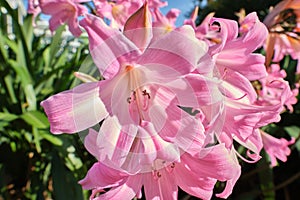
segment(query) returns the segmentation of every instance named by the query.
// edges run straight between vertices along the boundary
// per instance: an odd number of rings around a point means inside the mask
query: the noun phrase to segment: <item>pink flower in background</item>
[[[97,14],[102,18],[105,18],[110,20],[110,26],[114,28],[117,28],[123,30],[125,24],[129,17],[134,13],[143,5],[143,1],[141,0],[120,0],[116,1],[98,0],[93,0],[95,5]]]
[[[278,3],[275,7],[271,9],[269,13],[264,20],[264,24],[266,25],[269,30],[270,34],[269,33],[268,39],[265,46],[266,54],[266,65],[269,66],[273,60],[273,62],[279,62],[284,56],[289,54],[294,59],[299,59],[300,51],[300,45],[299,38],[300,26],[299,22],[300,12],[299,14],[300,9],[300,5],[298,0],[285,0]],[[300,73],[300,68],[298,63],[297,73]]]
[[[227,20],[215,18],[212,19],[211,24],[220,24],[220,33],[222,36],[222,43],[211,46],[209,51],[216,63],[217,68],[218,67],[221,74],[224,73],[225,77],[228,70],[232,71],[237,72],[245,77],[250,81],[259,79],[267,75],[264,63],[265,60],[263,55],[256,53],[252,53],[263,45],[268,33],[266,28],[259,20],[256,13],[249,13],[245,18],[245,20],[249,19],[253,22],[247,26],[249,26],[248,30],[238,37],[239,30],[236,22],[231,20]],[[227,79],[227,81],[231,81]],[[237,87],[239,86],[235,84]],[[234,84],[233,82],[230,83]]]
[[[33,25],[35,25],[35,19],[37,16],[37,15],[41,13],[41,9],[39,5],[39,0],[28,0],[28,7],[27,12],[31,14],[33,14]]]
[[[152,8],[156,9],[154,8],[159,8],[164,7],[168,5],[168,2],[163,0],[164,1],[158,0],[148,0],[149,8],[154,9]]]
[[[222,145],[217,145],[203,150],[193,155],[190,155],[186,153],[182,155],[179,162],[174,162],[157,169],[154,165],[150,172],[134,174],[129,174],[125,172],[110,168],[98,162],[92,166],[87,175],[80,183],[84,189],[92,189],[94,194],[89,198],[94,200],[101,199],[120,199],[129,200],[135,197],[141,198],[141,188],[144,187],[145,195],[146,199],[177,199],[178,187],[191,195],[195,196],[202,199],[210,199],[213,193],[214,186],[217,180],[222,181],[228,181],[226,188],[222,193],[217,195],[218,197],[227,198],[231,193],[235,182],[238,178],[240,174],[240,167],[236,160],[233,159],[227,149]],[[103,193],[98,196],[95,195],[101,192],[105,189],[110,189],[109,191]]]
[[[79,16],[87,13],[88,11],[86,7],[80,4],[80,3],[90,1],[88,0],[39,0],[39,5],[43,14],[51,15],[51,19],[49,21],[49,25],[51,32],[55,31],[58,27],[65,23],[67,23],[70,31],[73,35],[77,37],[81,35],[81,30],[78,23],[78,18]]]
[[[180,10],[176,9],[171,9],[165,16],[161,13],[159,9],[154,9],[153,14],[154,18],[153,27],[157,27],[161,28],[167,32],[171,31],[176,28],[175,24],[176,20],[180,13]]]
[[[261,137],[259,133],[259,128],[272,122],[279,121],[280,105],[273,105],[265,106],[255,105],[257,95],[250,81],[256,80],[265,77],[267,74],[264,64],[265,61],[263,56],[253,52],[257,49],[262,46],[267,35],[267,31],[264,25],[258,19],[256,13],[251,13],[245,17],[242,31],[239,37],[239,29],[238,25],[235,21],[218,18],[213,18],[213,14],[210,14],[199,27],[194,27],[198,33],[198,38],[205,39],[209,45],[209,54],[212,58],[213,64],[216,66],[217,72],[210,73],[220,78],[219,89],[224,96],[224,104],[220,108],[220,114],[221,118],[212,122],[206,131],[209,132],[211,128],[220,132],[214,133],[217,137],[219,142],[225,143],[227,148],[232,149],[234,140],[248,149],[248,157],[254,162],[260,158],[259,153],[263,146]],[[210,74],[202,65],[197,68],[198,73],[203,74]],[[202,57],[199,63],[203,63],[211,62],[206,57]],[[186,23],[191,23],[191,21],[186,21]]]
[[[276,166],[277,164],[276,158],[284,162],[288,161],[287,160],[287,156],[289,156],[291,152],[291,151],[288,146],[295,143],[295,138],[293,138],[289,141],[283,138],[278,139],[274,137],[263,131],[260,131],[263,140],[264,148],[271,159],[271,166]]]
[[[214,15],[214,13],[211,13],[207,15],[200,25],[196,26],[196,21],[198,14],[199,7],[195,7],[189,19],[185,20],[184,23],[184,24],[191,25],[195,31],[196,35],[197,38],[202,41],[206,41],[209,45],[210,46],[214,46],[212,45],[218,44],[222,41],[222,37],[219,32],[219,28],[221,28],[216,24],[211,24],[212,19]]]
[[[115,1],[101,0],[93,0],[93,1],[95,5],[97,14],[102,18],[106,18],[106,19],[110,20],[110,26],[116,28],[123,30],[124,27],[126,22],[130,16],[134,13],[142,6],[145,1],[143,0],[119,0]],[[153,0],[147,0],[147,2],[148,6],[153,13],[155,9],[156,11],[154,12],[159,12],[158,9],[162,7],[164,7],[168,5],[167,1]],[[168,14],[171,15],[175,12],[179,11],[175,11]],[[170,16],[166,18],[173,18],[175,17]],[[154,19],[155,18],[155,14],[153,14]]]
[[[298,87],[293,90],[291,90],[291,89],[288,82],[282,79],[286,77],[286,74],[284,70],[280,70],[280,67],[276,64],[272,64],[268,69],[268,76],[264,78],[259,80],[260,85],[257,87],[261,87],[257,89],[258,93],[258,98],[256,102],[256,104],[264,106],[273,105],[282,105],[281,109],[280,110],[282,113],[285,109],[285,105],[289,111],[293,112],[293,105],[297,103]]]

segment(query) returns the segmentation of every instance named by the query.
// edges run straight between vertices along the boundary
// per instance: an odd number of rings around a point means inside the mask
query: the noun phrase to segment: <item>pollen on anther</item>
[[[156,172],[158,173],[156,174],[159,179],[161,176],[162,176],[160,172]]]

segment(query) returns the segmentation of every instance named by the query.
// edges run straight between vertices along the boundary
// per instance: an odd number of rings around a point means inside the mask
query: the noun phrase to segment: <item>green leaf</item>
[[[8,39],[10,38],[5,37],[4,38],[6,45],[8,45],[13,51],[13,52],[17,54],[18,52],[18,46],[16,42],[12,40]]]
[[[42,150],[40,142],[40,136],[37,128],[35,127],[33,127],[32,130],[34,138],[34,142],[36,147],[37,152],[40,153],[42,152]]]
[[[53,62],[55,59],[54,58],[59,49],[60,49],[61,45],[62,38],[62,34],[65,29],[65,25],[61,26],[56,30],[55,36],[54,34],[50,47],[50,62]]]
[[[266,166],[269,166],[268,158],[265,152],[263,150],[261,154],[262,157],[258,163],[257,164],[257,168],[266,169],[264,170],[260,170],[258,174],[259,176],[260,183],[260,187],[262,191],[263,195],[263,199],[268,200],[275,200],[275,194],[273,178],[273,172],[272,168]]]
[[[24,121],[36,128],[39,128],[44,129],[49,128],[49,123],[47,118],[42,112],[38,111],[30,111],[26,112],[20,116]]]
[[[32,15],[27,15],[26,19],[25,17],[23,24],[24,23],[21,27],[22,30],[25,38],[26,45],[28,48],[29,53],[31,52],[32,48],[32,42],[34,34],[33,34]]]
[[[28,110],[36,110],[36,97],[34,89],[32,84],[28,84],[24,86],[24,90],[26,97],[26,98],[28,105]]]
[[[72,172],[68,170],[64,164],[63,160],[59,158],[60,157],[56,154],[53,155],[52,164],[52,168],[51,173],[52,171],[53,185],[53,195],[54,199],[64,199],[81,200],[83,199],[83,195],[81,187],[78,183],[78,182],[75,178]]]
[[[53,135],[47,131],[40,130],[39,133],[41,138],[42,137],[44,139],[45,139],[53,144],[57,146],[62,146],[63,143],[61,139],[58,137],[54,135]]]
[[[286,126],[288,127],[284,127],[284,130],[292,137],[298,138],[297,137],[299,136],[300,132],[300,127],[296,126]]]
[[[6,48],[5,47],[5,40],[4,42],[5,36],[3,34],[1,28],[0,30],[0,54],[2,55],[2,59],[7,60],[8,58],[8,52]]]
[[[1,121],[5,121],[9,122],[14,120],[18,118],[18,116],[17,115],[5,112],[0,112],[0,119]]]
[[[9,63],[11,67],[15,70],[21,81],[24,91],[28,105],[28,110],[36,110],[36,97],[35,92],[33,88],[32,81],[30,74],[26,67],[24,65],[20,65],[16,62],[13,60],[9,60]]]
[[[16,97],[13,85],[13,80],[11,76],[10,75],[6,75],[4,79],[8,92],[11,99],[11,102],[14,104],[16,104],[18,101]]]
[[[296,126],[287,126],[289,127],[284,127],[284,129],[291,137],[298,138],[300,134],[300,127]],[[296,140],[298,141],[294,144],[296,148],[298,151],[299,153],[300,151],[300,140]]]

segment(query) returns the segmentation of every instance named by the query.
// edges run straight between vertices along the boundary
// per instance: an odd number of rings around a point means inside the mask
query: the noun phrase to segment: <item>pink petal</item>
[[[120,124],[125,125],[132,124],[136,124],[137,126],[139,122],[139,118],[135,113],[131,114],[130,105],[129,101],[128,103],[128,98],[130,98],[132,94],[132,88],[130,88],[129,83],[134,80],[130,80],[129,76],[125,75],[123,74],[125,73],[119,73],[114,77],[110,80],[105,80],[101,86],[101,91],[100,96],[102,100],[105,105],[107,110],[111,116],[115,115],[118,119]],[[136,89],[138,88],[133,88]]]
[[[251,135],[248,136],[246,140],[242,138],[238,135],[236,135],[233,137],[235,141],[242,145],[248,149],[247,154],[247,156],[252,160],[248,160],[245,158],[241,156],[243,155],[238,154],[240,158],[249,163],[253,163],[258,161],[261,157],[259,154],[262,149],[263,146],[262,139],[261,135],[259,133],[259,129],[257,128],[253,130]]]
[[[248,17],[249,19],[250,20],[254,22],[252,26],[248,32],[247,32],[241,37],[242,43],[241,47],[246,49],[246,53],[250,53],[259,48],[264,44],[267,37],[269,33],[266,27],[263,23],[259,21],[257,14],[254,11],[246,16],[246,20]]]
[[[66,13],[60,12],[59,12],[55,14],[55,17],[51,17],[49,21],[49,29],[53,32],[60,26],[64,24],[64,23],[67,19],[68,17],[64,14]]]
[[[130,157],[129,153],[130,154],[133,143],[134,143],[138,128],[134,125],[121,126],[118,122],[117,117],[108,117],[103,123],[98,134],[91,130],[85,141],[86,148],[96,156],[98,160],[110,166],[112,163],[113,167],[122,168],[128,157]],[[131,171],[135,170],[137,166],[132,166],[133,169]]]
[[[183,82],[186,84],[180,83],[182,89],[180,90],[175,90],[174,87],[175,86],[177,86],[176,81],[167,84],[172,88],[176,91],[177,97],[179,100],[179,105],[189,107],[199,108],[200,107],[214,104],[219,101],[223,100],[223,96],[220,91],[218,85],[219,87],[219,83],[214,80],[201,75],[195,74],[190,74],[186,76],[185,76],[181,82]],[[197,102],[197,104],[195,104],[195,103],[195,98]]]
[[[201,42],[196,39],[193,30],[188,26],[184,26],[179,30],[175,30],[168,33],[160,37],[152,43],[150,45],[145,51],[141,58],[138,61],[138,63],[146,67],[160,75],[160,76],[172,78],[189,73],[195,69],[197,65],[197,61],[207,52],[207,48],[206,44]]]
[[[140,128],[139,129],[139,138],[142,148],[135,152],[141,154],[139,159],[142,160],[142,163],[151,164],[153,163],[155,159],[160,159],[165,161],[172,162],[176,160],[179,160],[180,156],[180,152],[177,143],[173,144],[167,141],[163,140],[157,131],[154,127],[153,124],[145,121],[143,121]]]
[[[264,64],[265,60],[264,56],[263,56],[259,54],[252,54],[248,55],[243,52],[243,50],[239,42],[235,44],[238,45],[234,48],[228,49],[230,48],[224,48],[220,54],[217,57],[216,61],[217,65],[223,66],[227,68],[229,68],[240,73],[246,77],[250,80],[257,80],[262,78],[266,76],[267,74],[266,69]]]
[[[129,176],[126,182],[123,184],[117,187],[112,188],[112,189],[96,198],[93,200],[101,200],[124,199],[128,200],[132,199],[138,194],[141,189],[142,185],[142,176],[140,175],[137,175],[133,176]]]
[[[94,141],[97,141],[98,133],[98,132],[91,128],[90,128],[88,133],[84,138],[84,145],[88,152],[94,156],[97,157],[98,153],[98,149],[97,142]]]
[[[171,142],[183,149],[187,149],[193,142],[196,138],[203,139],[203,127],[196,118],[187,113],[183,109],[178,107],[178,101],[172,98],[174,94],[166,88],[160,87],[153,96],[153,105],[149,111],[148,115],[149,119],[153,124],[156,130],[163,140]]]
[[[215,146],[206,148],[199,152],[194,158],[187,154],[185,154],[181,157],[181,161],[189,166],[190,170],[198,173],[200,177],[207,177],[214,178],[221,181],[231,180],[235,174],[240,171],[240,166],[235,163],[234,159],[227,149],[224,144],[220,144]]]
[[[176,164],[173,172],[175,179],[175,181],[180,188],[189,194],[194,196],[205,200],[210,199],[211,199],[213,193],[213,189],[216,182],[216,180],[208,177],[202,178],[204,177],[199,177],[199,174],[195,171],[190,170],[187,165],[182,164],[184,163],[179,163],[177,164]]]
[[[121,168],[131,173],[135,173],[141,169],[150,165],[156,159],[160,159],[171,162],[179,159],[180,153],[177,146],[162,139],[158,134],[151,123],[147,122],[142,122],[141,126],[131,125],[120,126],[117,121],[117,119],[109,117],[104,122],[98,134],[91,129],[89,134],[85,139],[85,145],[89,152],[96,156],[98,160],[108,165],[113,165],[113,167]]]
[[[50,26],[50,30],[53,31],[56,29],[65,22],[68,23],[70,31],[71,31],[73,35],[77,37],[81,35],[81,30],[78,25],[78,16],[88,12],[87,8],[84,6],[79,4],[79,3],[67,0],[40,0],[40,6],[44,14],[48,14],[52,16],[49,22]]]
[[[103,103],[99,97],[99,82],[94,82],[92,83],[88,83],[82,84],[72,89],[55,95],[50,97],[41,103],[41,105],[44,109],[48,117],[50,124],[51,132],[57,134],[64,133],[73,133],[81,131],[90,127],[100,122],[103,118],[107,116],[107,113]]]
[[[166,14],[166,18],[171,22],[169,23],[175,24],[176,21],[178,16],[180,15],[181,11],[181,10],[174,8],[170,9],[170,11]]]
[[[103,164],[99,162],[97,162],[90,168],[85,178],[78,182],[81,184],[84,189],[92,189],[97,188],[101,189],[113,187],[117,186],[121,184],[121,185],[127,180],[128,176],[128,175],[112,168],[110,168]]]
[[[142,51],[147,47],[152,37],[152,27],[151,14],[148,8],[147,2],[145,2],[145,4],[137,11],[132,15],[130,17],[126,22],[125,26],[124,27],[124,35],[128,38],[133,42],[134,42],[137,47]]]
[[[225,96],[228,98],[235,99],[243,98],[247,99],[251,102],[253,102],[257,100],[257,95],[255,90],[250,81],[245,77],[235,70],[227,69],[222,70],[221,66],[220,68],[219,66],[220,72],[220,73],[224,82],[222,84],[220,88]]]
[[[221,43],[213,46],[209,49],[210,55],[214,55],[218,53],[222,52],[223,49],[226,44],[227,46],[228,41],[230,41],[234,39],[238,36],[238,25],[236,21],[232,20],[225,19],[219,18],[211,18],[210,22],[210,30],[206,30],[208,31],[204,33],[207,34],[209,33],[213,35],[213,37],[221,38]],[[213,16],[208,16],[208,20],[209,18]]]
[[[94,61],[96,65],[105,79],[110,79],[116,75],[121,68],[120,64],[124,61],[129,61],[134,57],[135,57],[141,53],[136,46],[118,30],[108,27],[103,20],[99,18],[89,14],[87,14],[85,18],[80,21],[80,25],[85,28],[89,36],[89,47]]]
[[[153,178],[157,175],[155,174],[148,173],[144,175],[144,183],[143,181],[146,199],[177,199],[178,188],[174,180],[174,176],[168,173],[165,169],[162,169],[158,171],[154,171],[153,173],[160,173],[160,177]]]
[[[237,159],[235,153],[232,148],[232,150],[230,152],[230,157],[232,158],[233,162],[234,163],[236,168],[235,172],[233,172],[232,177],[232,179],[228,180],[227,180],[225,188],[222,193],[216,194],[217,197],[224,198],[228,198],[231,194],[233,190],[234,186],[239,178],[241,174],[241,168]]]
[[[295,138],[293,138],[289,141],[283,138],[278,139],[262,131],[261,132],[264,148],[270,157],[271,159],[271,166],[273,166],[273,167],[277,165],[277,161],[276,158],[284,162],[288,161],[287,160],[287,156],[289,156],[291,152],[290,148],[287,146],[295,143]]]

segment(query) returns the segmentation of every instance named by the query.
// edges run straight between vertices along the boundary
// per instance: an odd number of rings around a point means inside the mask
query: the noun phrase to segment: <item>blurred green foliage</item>
[[[1,10],[0,15],[0,199],[31,199],[88,199],[88,193],[82,191],[81,187],[77,182],[84,177],[88,169],[94,160],[83,147],[78,135],[54,135],[49,132],[49,123],[40,105],[41,101],[53,94],[73,87],[75,83],[73,73],[82,63],[87,55],[87,38],[79,38],[81,44],[73,53],[69,45],[75,38],[63,37],[66,27],[60,27],[53,36],[47,36],[47,31],[43,31],[40,35],[34,34],[31,15],[22,16],[21,9],[11,7],[7,0],[0,0],[0,6]]]

